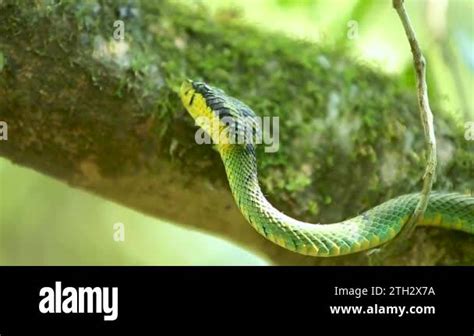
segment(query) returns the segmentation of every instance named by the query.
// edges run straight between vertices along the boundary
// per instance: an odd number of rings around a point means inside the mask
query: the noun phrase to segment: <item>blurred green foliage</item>
[[[261,265],[265,262],[242,249],[222,240],[194,231],[186,230],[174,225],[160,221],[77,189],[73,189],[62,183],[27,169],[18,167],[2,159],[0,165],[0,265],[194,265],[198,264],[213,265]],[[114,240],[114,223],[124,223],[124,241]]]

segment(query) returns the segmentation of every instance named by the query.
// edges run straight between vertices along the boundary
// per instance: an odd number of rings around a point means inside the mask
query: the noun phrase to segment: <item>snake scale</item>
[[[395,237],[412,214],[420,197],[417,193],[404,195],[387,201],[353,218],[335,224],[315,224],[299,221],[284,214],[271,205],[262,192],[257,177],[257,162],[254,143],[233,143],[229,141],[223,141],[222,134],[229,139],[232,135],[229,124],[223,122],[223,117],[231,118],[237,126],[245,127],[255,114],[248,106],[217,88],[211,87],[203,82],[187,80],[183,82],[179,94],[184,106],[200,127],[212,137],[223,162],[233,196],[242,214],[255,230],[269,240],[286,249],[305,255],[323,257],[340,256],[370,249],[382,245]],[[429,225],[458,230],[474,234],[474,197],[455,193],[432,192],[430,196],[429,203],[424,216],[416,223],[420,225]],[[212,123],[218,124],[219,135],[211,128]]]

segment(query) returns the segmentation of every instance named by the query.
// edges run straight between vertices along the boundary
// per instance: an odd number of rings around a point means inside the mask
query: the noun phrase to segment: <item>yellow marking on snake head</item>
[[[221,119],[220,112],[213,110],[211,102],[219,99],[218,95],[224,95],[223,91],[213,88],[202,82],[195,82],[188,80],[182,83],[179,94],[182,102],[188,112],[195,121],[196,125],[203,129],[212,139],[212,143],[217,145],[220,151],[225,151],[232,143],[229,134],[228,124],[224,123],[224,119]],[[227,114],[226,118],[230,118]]]

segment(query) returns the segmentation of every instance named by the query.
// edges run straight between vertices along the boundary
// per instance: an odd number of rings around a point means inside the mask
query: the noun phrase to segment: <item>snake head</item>
[[[183,104],[195,121],[212,139],[215,144],[233,145],[236,144],[242,145],[255,144],[257,139],[261,134],[261,128],[256,115],[247,105],[237,99],[227,95],[223,90],[213,87],[203,82],[199,81],[185,80],[180,88],[180,96]]]

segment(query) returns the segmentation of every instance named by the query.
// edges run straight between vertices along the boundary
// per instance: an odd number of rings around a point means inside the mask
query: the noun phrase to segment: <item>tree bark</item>
[[[261,237],[245,221],[234,204],[218,154],[208,146],[198,146],[194,140],[195,127],[181,105],[177,93],[180,82],[187,77],[207,81],[246,102],[259,114],[280,116],[280,151],[267,155],[259,148],[259,177],[263,188],[276,206],[292,216],[314,222],[331,222],[355,215],[399,194],[419,190],[423,166],[423,138],[418,119],[414,90],[405,88],[394,79],[376,72],[350,58],[344,48],[334,50],[249,27],[230,11],[222,11],[212,15],[199,5],[143,1],[125,7],[110,1],[60,4],[39,1],[28,7],[14,0],[0,1],[0,76],[0,119],[8,124],[8,141],[0,141],[0,155],[20,164],[153,216],[223,237],[248,248],[278,264],[312,265],[361,264],[474,264],[474,239],[469,235],[437,229],[418,228],[402,252],[379,258],[364,253],[329,259],[304,257],[284,250]],[[474,167],[473,143],[463,139],[463,129],[448,114],[437,110],[434,100],[440,155],[439,177],[435,189],[471,192]],[[114,39],[115,20],[124,21],[124,41]]]

